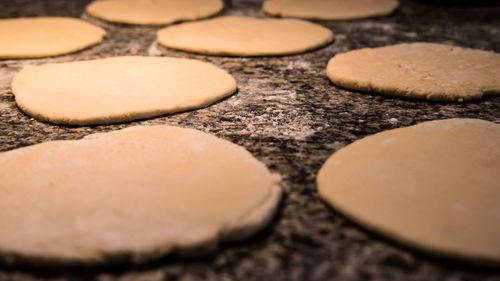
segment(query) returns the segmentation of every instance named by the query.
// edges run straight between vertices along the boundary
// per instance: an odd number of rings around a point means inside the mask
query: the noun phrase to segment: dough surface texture
[[[338,151],[329,158],[319,172],[317,180],[320,196],[337,210],[367,228],[384,235],[402,244],[428,253],[480,264],[500,264],[500,161],[500,124],[476,119],[448,119],[421,123],[410,127],[385,131],[359,140]]]
[[[270,173],[266,166],[242,147],[208,134],[196,130],[165,126],[138,126],[108,133],[92,134],[80,140],[48,142],[0,153],[0,226],[0,258],[7,262],[45,264],[73,263],[96,264],[110,262],[125,262],[140,263],[172,253],[183,255],[195,255],[215,250],[219,242],[243,239],[253,234],[270,221],[280,198],[279,176]]]
[[[86,8],[87,13],[97,18],[112,22],[131,24],[154,25],[163,24],[167,24],[179,21],[190,20],[194,20],[211,16],[221,11],[225,3],[221,0],[98,0],[89,4]]]
[[[336,55],[329,61],[326,72],[330,80],[336,85],[349,89],[383,94],[393,96],[434,101],[459,102],[481,99],[485,95],[495,95],[500,93],[500,55],[491,51],[485,51],[431,43],[411,43],[394,45],[376,48],[367,48]]]
[[[330,42],[334,34],[328,29],[319,25],[302,20],[288,19],[267,19],[233,16],[226,16],[207,20],[176,25],[161,29],[158,33],[158,42],[167,47],[197,53],[219,55],[252,56],[282,55],[299,53],[318,48]]]
[[[78,19],[61,17],[38,17],[35,18],[0,19],[0,58],[32,58],[61,55],[77,51],[101,42],[106,33],[104,29]]]
[[[21,70],[12,81],[12,89],[18,105],[23,111],[37,119],[53,123],[77,125],[102,124],[145,118],[202,107],[212,103],[235,92],[237,83],[230,74],[212,64],[196,60],[188,59],[157,57],[114,57],[103,59],[63,63],[54,63],[37,66],[29,66]]]
[[[279,16],[323,20],[345,20],[387,15],[396,10],[400,3],[396,0],[266,0],[263,5],[263,11],[269,14]]]

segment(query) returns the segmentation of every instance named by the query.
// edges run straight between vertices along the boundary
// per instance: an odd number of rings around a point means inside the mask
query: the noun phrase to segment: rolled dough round
[[[86,8],[87,13],[94,17],[113,22],[132,24],[142,24],[146,25],[151,24],[167,24],[179,21],[188,20],[193,20],[207,17],[215,14],[221,11],[225,3],[221,0],[96,0],[89,4]]]
[[[475,119],[448,119],[421,123],[414,126],[386,131],[359,140],[338,151],[328,159],[319,172],[317,180],[320,195],[337,210],[369,229],[380,233],[407,246],[429,253],[480,263],[500,264],[500,125],[491,122]]]
[[[301,20],[287,19],[267,19],[233,16],[226,16],[212,19],[170,26],[158,31],[158,42],[167,47],[197,53],[220,55],[249,56],[283,55],[303,52],[317,48],[330,42],[334,34],[328,29],[319,25]]]
[[[495,95],[500,93],[500,54],[492,52],[431,43],[412,43],[410,44],[400,44],[377,48],[367,48],[336,55],[329,61],[326,72],[328,77],[334,84],[348,89],[374,92],[394,96],[416,99],[424,99],[434,101],[463,101],[478,100],[484,95]]]
[[[238,240],[250,236],[269,222],[280,198],[279,177],[270,173],[265,165],[240,146],[196,130],[165,126],[139,126],[109,133],[93,134],[81,140],[65,141],[53,141],[0,153],[0,226],[0,258],[10,263],[99,263],[120,261],[143,262],[174,252],[183,255],[195,255],[215,249],[220,241]]]
[[[235,92],[236,83],[233,77],[225,71],[209,63],[190,59],[155,57],[114,57],[103,59],[63,63],[54,63],[37,66],[29,66],[21,70],[12,80],[12,89],[19,107],[28,114],[40,120],[60,124],[83,125],[112,123],[150,117],[202,107]]]
[[[73,18],[55,17],[38,17],[35,18],[0,19],[0,58],[30,58],[52,56],[74,52],[96,44],[101,42],[106,33],[103,29],[81,20]]]
[[[393,12],[399,6],[399,2],[395,0],[312,0],[266,0],[263,5],[263,10],[268,14],[286,17],[291,17],[312,19],[325,20],[345,20],[387,15]]]

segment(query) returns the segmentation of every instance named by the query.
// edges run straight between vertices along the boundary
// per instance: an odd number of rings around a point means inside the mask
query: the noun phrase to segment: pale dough
[[[414,126],[386,131],[359,140],[338,151],[328,159],[319,172],[317,180],[320,195],[337,210],[368,228],[408,246],[430,253],[480,263],[500,264],[500,125],[491,122],[475,119],[450,119],[426,122]]]
[[[74,52],[99,43],[107,33],[101,28],[81,20],[73,18],[55,17],[39,17],[35,18],[0,19],[0,58],[30,58],[52,56]]]
[[[394,96],[435,101],[463,101],[478,100],[484,95],[495,95],[500,93],[500,55],[491,51],[485,51],[431,43],[411,43],[394,45],[376,48],[367,48],[336,55],[329,61],[326,72],[328,77],[334,84],[349,89],[373,92]]]
[[[266,0],[263,5],[263,11],[269,14],[286,17],[290,17],[325,20],[345,20],[387,15],[396,10],[399,5],[398,0]]]
[[[29,66],[21,70],[12,80],[12,89],[19,107],[28,114],[40,120],[54,123],[78,125],[103,124],[145,118],[202,107],[212,103],[235,92],[237,83],[230,74],[212,64],[191,59],[156,57],[117,57],[94,60],[63,63],[54,63],[37,66]]]
[[[330,42],[334,34],[328,29],[319,25],[305,21],[290,19],[267,19],[233,16],[226,16],[212,19],[170,26],[158,31],[158,42],[167,47],[197,53],[221,55],[248,56],[281,55],[298,53],[317,48]]]
[[[96,0],[88,5],[86,9],[87,13],[97,18],[113,22],[133,24],[167,24],[184,20],[193,20],[207,17],[215,14],[221,11],[225,3],[221,0]]]
[[[276,208],[280,197],[279,176],[270,173],[265,165],[240,146],[196,130],[165,126],[139,126],[109,133],[94,134],[77,141],[53,141],[0,153],[0,252],[0,257],[5,261],[14,263],[25,262],[38,264],[42,262],[97,263],[117,261],[142,262],[173,252],[183,255],[194,255],[214,250],[219,242],[237,240],[250,236],[268,223]]]

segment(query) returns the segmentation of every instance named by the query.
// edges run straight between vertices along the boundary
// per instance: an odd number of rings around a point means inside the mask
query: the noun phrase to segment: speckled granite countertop
[[[158,46],[154,41],[158,27],[143,27],[110,24],[90,18],[82,13],[88,0],[48,0],[40,1],[18,0],[0,0],[0,18],[28,16],[65,16],[82,17],[103,27],[108,31],[108,36],[102,44],[73,54],[45,59],[0,60],[0,152],[55,139],[77,139],[94,132],[103,132],[141,124],[166,124],[194,128],[211,133],[244,146],[273,170],[283,175],[284,197],[276,217],[268,228],[252,239],[224,246],[215,254],[202,258],[186,260],[170,257],[145,265],[102,268],[54,269],[48,270],[18,267],[0,266],[0,280],[278,280],[500,280],[500,270],[469,267],[462,264],[432,258],[406,249],[365,230],[349,221],[322,202],[316,193],[315,176],[322,163],[336,150],[362,137],[388,129],[411,125],[421,121],[457,117],[469,117],[500,122],[500,97],[491,97],[478,102],[451,104],[405,100],[346,91],[333,86],[324,74],[327,61],[337,53],[364,47],[373,47],[402,42],[422,41],[452,44],[500,52],[500,6],[451,7],[404,0],[398,12],[388,17],[344,22],[319,22],[335,31],[334,43],[318,50],[299,55],[257,58],[213,57],[174,51]],[[203,109],[127,123],[104,126],[80,127],[57,126],[39,122],[20,112],[16,106],[9,84],[14,74],[25,65],[99,58],[118,55],[138,55],[188,57],[209,61],[230,72],[237,79],[239,91],[232,96]],[[258,1],[227,1],[223,15],[245,15],[263,17]]]

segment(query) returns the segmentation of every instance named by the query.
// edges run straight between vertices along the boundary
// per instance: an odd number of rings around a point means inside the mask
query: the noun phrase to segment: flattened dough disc
[[[5,19],[0,19],[0,58],[30,58],[52,56],[74,52],[99,43],[100,43],[107,32],[103,29],[81,20],[73,18],[55,17],[39,17],[37,18],[27,18]]]
[[[37,263],[41,262],[98,263],[118,261],[142,262],[173,252],[194,255],[216,248],[218,242],[240,239],[251,235],[268,222],[276,207],[280,197],[279,179],[242,147],[196,130],[164,126],[130,127],[109,133],[91,135],[81,140],[71,141],[53,141],[0,153],[0,219],[0,257],[11,262]]]
[[[249,56],[281,55],[298,53],[317,48],[326,44],[332,40],[333,34],[329,29],[307,21],[288,19],[266,19],[232,16],[227,16],[202,21],[179,24],[161,29],[158,33],[158,42],[167,47],[197,53],[220,55]]]
[[[207,17],[215,14],[223,10],[224,4],[222,0],[96,0],[89,4],[86,8],[87,13],[97,18],[113,22],[133,24],[167,24],[179,21],[188,20],[193,20]]]
[[[328,159],[319,172],[317,181],[320,195],[336,209],[366,227],[408,246],[430,253],[480,263],[500,264],[500,125],[491,122],[475,119],[449,119],[426,122],[413,126],[381,132],[357,141],[340,150]]]
[[[290,17],[325,20],[342,20],[362,18],[387,15],[396,10],[399,5],[398,0],[266,0],[263,5],[263,10],[268,14],[286,17]]]
[[[43,121],[61,124],[83,125],[112,123],[150,117],[202,107],[235,92],[236,83],[233,77],[225,71],[209,63],[188,59],[157,57],[115,57],[95,60],[29,66],[21,70],[12,80],[12,89],[19,107],[28,114]]]
[[[434,101],[463,101],[478,100],[484,95],[495,95],[500,93],[500,54],[492,52],[431,43],[413,43],[409,44],[400,44],[377,48],[367,48],[336,55],[329,61],[326,72],[330,80],[335,84],[344,88],[362,91],[370,91],[387,95],[417,99],[424,99]]]

